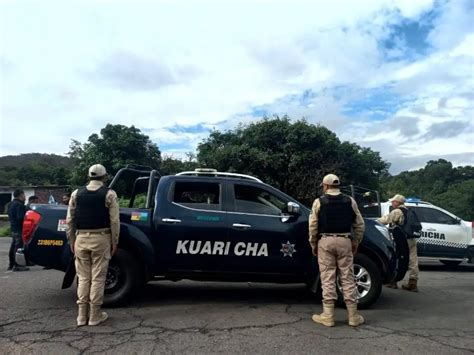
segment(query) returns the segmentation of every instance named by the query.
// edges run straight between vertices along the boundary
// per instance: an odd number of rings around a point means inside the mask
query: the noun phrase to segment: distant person
[[[120,234],[119,206],[116,193],[104,185],[107,178],[107,173],[104,166],[97,164],[89,168],[89,181],[88,185],[80,188],[72,193],[67,214],[67,236],[72,252],[75,256],[75,265],[78,277],[77,298],[78,310],[77,325],[82,326],[86,325],[95,326],[105,321],[108,317],[107,313],[101,311],[101,306],[103,302],[105,284],[109,261],[116,252]]]
[[[36,204],[40,201],[39,200],[38,196],[34,195],[28,198],[28,202],[26,206],[28,207],[29,210],[31,204]]]
[[[71,197],[71,193],[69,192],[62,195],[62,204],[65,205],[69,205],[69,204]]]
[[[377,221],[383,224],[388,225],[392,228],[398,226],[402,229],[406,237],[409,248],[409,263],[408,267],[409,279],[408,284],[402,285],[402,289],[414,292],[418,292],[417,284],[419,276],[419,272],[417,250],[417,241],[414,236],[407,235],[405,226],[408,222],[408,209],[405,205],[405,196],[398,194],[390,199],[393,208],[390,213],[378,219]],[[398,289],[397,282],[393,282],[385,286],[395,289]]]
[[[26,211],[25,201],[26,199],[25,194],[23,190],[18,189],[13,192],[14,199],[10,204],[8,209],[8,213],[10,224],[11,231],[12,241],[9,252],[9,263],[8,270],[15,271],[25,271],[30,270],[23,266],[18,265],[15,260],[16,251],[23,246],[22,237],[22,230],[23,222]]]

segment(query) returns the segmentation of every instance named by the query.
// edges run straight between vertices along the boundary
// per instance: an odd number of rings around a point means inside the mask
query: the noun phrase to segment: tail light
[[[33,210],[30,210],[26,212],[23,223],[22,234],[23,243],[26,245],[29,243],[41,220],[41,215],[37,212]]]
[[[472,221],[471,230],[473,240],[474,238],[474,221]]]

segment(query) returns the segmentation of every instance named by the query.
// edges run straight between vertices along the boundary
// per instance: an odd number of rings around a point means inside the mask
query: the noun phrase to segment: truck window
[[[173,202],[191,208],[209,210],[221,210],[220,184],[216,183],[198,182],[178,182],[175,183],[173,198]]]
[[[272,215],[276,215],[280,216],[286,206],[286,202],[278,197],[263,189],[257,187],[245,185],[239,185],[234,185],[235,205],[235,211],[237,212],[259,214]]]
[[[421,222],[429,223],[442,224],[455,224],[457,223],[455,219],[448,215],[443,212],[436,209],[423,207],[415,207],[415,211],[417,214]]]

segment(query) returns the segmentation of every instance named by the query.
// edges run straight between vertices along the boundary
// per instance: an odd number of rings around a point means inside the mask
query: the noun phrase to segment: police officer
[[[398,194],[390,199],[393,208],[390,213],[378,219],[377,221],[383,224],[388,225],[392,228],[396,226],[403,226],[405,222],[405,216],[408,210],[404,204],[405,202],[405,196]],[[412,239],[406,239],[409,247],[409,263],[408,267],[409,275],[409,279],[408,284],[402,285],[403,289],[414,292],[418,292],[417,285],[419,274],[417,251],[417,240],[413,237]],[[395,281],[386,286],[397,290],[398,286]],[[405,210],[405,213],[402,211]]]
[[[343,293],[348,312],[348,324],[355,327],[364,323],[364,319],[357,311],[357,304],[356,285],[353,272],[353,258],[363,237],[364,231],[364,222],[356,203],[352,198],[341,193],[339,189],[340,181],[336,175],[330,174],[325,176],[322,183],[323,189],[323,195],[314,201],[309,222],[309,241],[314,254],[318,258],[323,294],[323,313],[312,317],[313,321],[330,327],[335,325],[334,314],[335,301],[337,300],[336,277],[338,270],[342,286]],[[351,237],[351,227],[354,233]]]
[[[67,235],[72,251],[75,255],[75,265],[78,277],[77,299],[78,309],[77,325],[82,326],[88,324],[92,326],[97,325],[108,318],[107,314],[100,311],[103,300],[106,277],[109,261],[116,251],[119,239],[120,224],[119,217],[119,207],[116,193],[104,186],[107,175],[105,167],[99,164],[90,167],[88,176],[90,181],[87,186],[80,188],[72,193],[67,214]]]

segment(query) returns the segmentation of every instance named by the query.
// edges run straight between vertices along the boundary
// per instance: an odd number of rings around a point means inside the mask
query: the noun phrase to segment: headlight
[[[387,240],[392,241],[393,239],[389,232],[388,228],[380,224],[376,224],[375,227]]]

